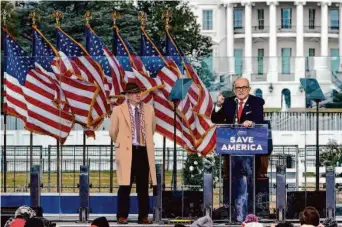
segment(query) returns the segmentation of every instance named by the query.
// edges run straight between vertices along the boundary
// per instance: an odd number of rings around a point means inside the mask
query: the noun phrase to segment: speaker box
[[[299,217],[299,213],[304,210],[305,207],[310,206],[315,207],[318,211],[321,218],[325,218],[326,214],[326,192],[324,191],[310,191],[304,192],[306,191],[295,191],[293,192],[287,192],[287,216],[286,214],[287,219],[298,219]]]
[[[203,205],[203,191],[162,191],[162,218],[174,218],[179,217],[196,218],[204,216]]]
[[[270,213],[269,200],[269,178],[256,178],[255,187],[255,208],[256,214],[258,217],[269,218]]]
[[[17,207],[1,207],[1,227],[3,227],[9,218],[14,218],[15,213],[19,206],[15,206]],[[43,209],[40,207],[30,207],[36,212],[36,216],[39,217],[43,217]]]

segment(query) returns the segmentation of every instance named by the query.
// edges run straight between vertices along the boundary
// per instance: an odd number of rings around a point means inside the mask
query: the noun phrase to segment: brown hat
[[[146,90],[145,88],[140,88],[136,83],[130,82],[128,83],[127,83],[124,91],[122,92],[121,93],[121,94],[132,93],[136,93]]]

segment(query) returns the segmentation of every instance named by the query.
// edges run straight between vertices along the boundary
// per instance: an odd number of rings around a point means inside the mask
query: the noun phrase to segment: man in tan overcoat
[[[126,95],[127,102],[113,108],[111,117],[109,133],[114,142],[116,159],[117,174],[117,178],[119,186],[118,197],[118,204],[117,220],[118,224],[128,224],[127,220],[129,212],[129,200],[132,183],[135,181],[138,196],[139,210],[138,224],[150,224],[153,222],[148,219],[149,201],[148,189],[149,175],[152,179],[153,187],[157,185],[156,177],[154,147],[153,137],[156,122],[153,105],[144,104],[141,100],[141,94],[142,90],[136,83],[127,83],[125,91],[122,93]]]

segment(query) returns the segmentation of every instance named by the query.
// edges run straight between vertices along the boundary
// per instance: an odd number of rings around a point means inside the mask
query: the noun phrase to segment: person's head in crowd
[[[4,226],[5,227],[24,227],[25,225],[26,220],[22,218],[12,218],[8,219]]]
[[[243,222],[241,226],[244,227],[261,227],[263,226],[260,222],[259,224],[259,219],[256,215],[252,214],[248,214]]]
[[[256,215],[252,214],[248,214],[245,219],[244,222],[244,223],[259,222],[259,219]]]
[[[91,224],[91,227],[109,227],[109,224],[106,218],[107,217],[101,217],[94,219]]]
[[[320,216],[317,210],[313,207],[307,207],[301,212],[300,212],[299,216],[299,220],[301,225],[309,225],[318,226],[320,223]]]
[[[287,221],[282,222],[278,223],[275,227],[293,227],[295,226],[291,223]]]
[[[203,217],[202,217],[198,219],[194,222],[192,223],[190,227],[211,227],[213,226],[213,222],[211,218],[209,216],[205,216]]]
[[[35,217],[28,219],[26,222],[24,227],[46,227],[48,226],[44,226],[44,222],[41,218]]]
[[[322,223],[324,227],[336,227],[338,226],[337,221],[332,218],[328,218],[326,219],[325,219],[323,223]]]
[[[15,213],[14,218],[22,218],[26,220],[27,220],[36,216],[36,212],[30,207],[26,205],[22,205],[24,206],[21,206],[17,209]]]

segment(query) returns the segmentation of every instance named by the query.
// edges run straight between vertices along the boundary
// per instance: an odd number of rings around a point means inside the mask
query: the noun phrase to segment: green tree
[[[154,41],[158,46],[163,46],[165,34],[165,23],[162,17],[163,12],[168,8],[172,13],[172,19],[170,23],[171,27],[170,30],[178,44],[186,56],[192,55],[195,52],[199,59],[203,57],[208,56],[211,51],[211,38],[204,36],[200,34],[200,27],[198,23],[197,25],[196,17],[191,10],[187,2],[179,1],[140,1],[138,6],[139,10],[145,11],[148,16],[147,26],[147,30]]]
[[[335,90],[333,90],[333,95],[332,93],[333,98],[332,102],[325,104],[325,107],[328,108],[342,108],[342,92],[338,92]]]
[[[139,2],[138,8],[129,3],[122,1],[35,1],[37,2],[24,1],[22,6],[16,6],[11,2],[1,1],[2,10],[6,7],[14,9],[8,22],[9,31],[18,37],[20,43],[26,48],[30,47],[31,37],[31,33],[30,20],[28,16],[30,11],[35,10],[39,12],[41,16],[41,20],[37,23],[45,36],[55,44],[55,21],[52,16],[53,10],[59,10],[64,13],[64,17],[61,22],[61,27],[76,40],[84,43],[84,26],[85,22],[84,15],[87,10],[92,11],[93,17],[90,23],[92,27],[110,48],[111,46],[112,28],[111,30],[112,20],[110,13],[115,9],[121,13],[120,17],[117,22],[122,34],[132,45],[137,50],[139,50],[140,40],[140,31],[139,27],[140,23],[137,17],[139,10],[144,10],[148,15],[147,30],[156,44],[160,47],[164,45],[165,29],[165,23],[161,15],[165,9],[171,9],[173,16],[171,23],[171,30],[179,45],[186,55],[191,55],[195,50],[197,57],[207,56],[210,51],[211,43],[210,38],[201,35],[199,26],[196,22],[196,18],[192,12],[188,4],[180,1],[161,1]]]
[[[202,187],[203,183],[203,158],[197,154],[189,154],[186,159],[185,166],[183,171],[184,177],[184,185],[199,186]],[[199,188],[197,187],[193,187],[195,188],[191,188],[191,190],[199,190]]]
[[[215,75],[213,71],[208,65],[205,61],[201,60],[202,61],[196,61],[192,63],[202,81],[207,88],[208,88],[211,86],[211,82],[213,82],[215,78]]]
[[[202,189],[203,185],[203,174],[206,173],[211,173],[213,177],[213,182],[214,184],[218,183],[219,179],[219,172],[221,171],[220,166],[220,157],[216,155],[216,156],[209,155],[205,157],[203,157],[198,154],[189,154],[186,159],[185,166],[183,171],[184,185],[190,186],[189,185],[197,186],[197,187],[191,188],[191,190],[200,190],[199,185]]]
[[[324,166],[331,166],[335,167],[342,162],[342,148],[338,146],[337,142],[334,140],[329,140],[329,141],[326,147],[320,154],[320,164]]]

